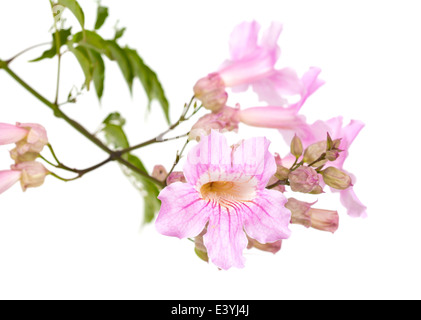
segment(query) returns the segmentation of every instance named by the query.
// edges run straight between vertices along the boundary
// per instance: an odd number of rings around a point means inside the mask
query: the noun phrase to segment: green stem
[[[289,181],[287,180],[278,180],[278,181],[266,187],[267,189],[271,189],[277,186],[282,185],[289,185]]]
[[[22,79],[15,73],[11,70],[5,62],[0,60],[0,69],[4,69],[10,76],[24,88],[36,98],[48,107],[53,111],[55,116],[62,119],[93,143],[98,147],[105,152],[109,154],[112,159],[124,165],[152,182],[153,182],[161,187],[165,187],[165,184],[155,178],[150,176],[139,168],[133,165],[127,161],[121,158],[121,152],[112,150],[107,147],[103,142],[93,135],[81,125],[77,122],[69,117],[62,111],[59,108],[57,104],[51,102],[35,90]]]

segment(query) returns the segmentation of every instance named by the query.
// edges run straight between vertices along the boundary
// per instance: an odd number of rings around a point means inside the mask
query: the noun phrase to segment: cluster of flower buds
[[[44,147],[48,144],[48,140],[45,128],[38,124],[27,123],[23,124],[19,123],[15,125],[0,123],[0,145],[5,145],[15,143],[15,148],[10,151],[10,156],[15,162],[9,170],[4,170],[0,171],[0,195],[18,181],[20,181],[23,192],[28,188],[41,186],[49,172],[41,163],[35,161]]]

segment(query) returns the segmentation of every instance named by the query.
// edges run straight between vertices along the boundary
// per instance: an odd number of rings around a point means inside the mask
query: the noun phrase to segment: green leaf
[[[103,94],[104,89],[105,73],[105,65],[103,60],[100,54],[96,51],[91,49],[87,49],[92,65],[92,75],[94,84],[98,99],[101,100],[101,98]]]
[[[63,6],[68,8],[74,15],[79,22],[82,28],[83,29],[84,29],[85,19],[84,13],[79,4],[76,0],[58,0],[58,4],[63,5]]]
[[[170,123],[169,112],[169,104],[162,86],[155,72],[147,66],[139,55],[136,50],[127,47],[123,50],[127,53],[126,54],[129,59],[134,75],[139,79],[148,97],[149,102],[148,107],[149,111],[153,100],[157,100],[160,104],[163,111],[165,115],[167,122]]]
[[[130,91],[131,93],[132,89],[134,75],[132,71],[132,67],[128,55],[127,57],[127,52],[118,45],[116,41],[112,40],[108,40],[107,43],[107,47],[109,50],[111,54],[111,59],[116,61],[117,62],[124,77],[128,85]]]
[[[120,29],[116,29],[115,35],[114,37],[114,41],[115,41],[121,38],[124,34],[126,30],[126,27],[124,27]]]
[[[97,12],[97,16],[94,29],[96,30],[100,29],[103,25],[109,14],[108,9],[107,7],[99,6],[98,5]]]
[[[122,166],[123,172],[137,189],[143,194],[144,200],[144,223],[150,223],[154,218],[159,209],[161,204],[158,198],[159,192],[159,188],[152,182],[148,180],[143,176],[131,170],[126,167]],[[129,147],[129,142],[123,128],[126,120],[118,113],[111,113],[103,122],[103,131],[105,135],[105,139],[107,143],[115,148],[125,148]],[[124,159],[144,172],[148,173],[142,162],[138,157],[129,153],[123,155]]]
[[[69,50],[74,54],[78,61],[84,73],[85,77],[85,79],[84,86],[89,90],[93,75],[92,64],[89,55],[86,48],[79,46],[75,48],[71,46],[69,46]]]
[[[67,40],[71,34],[71,28],[67,29],[62,29],[58,31],[60,44],[57,47],[57,41],[55,31],[52,35],[53,40],[52,41],[52,47],[48,50],[44,51],[42,55],[38,58],[32,60],[29,62],[35,62],[48,58],[52,58],[56,55],[57,55],[58,50],[65,44],[66,44]]]
[[[76,33],[73,37],[73,42],[78,43],[78,44],[87,48],[92,49],[98,52],[98,53],[106,55],[109,59],[113,59],[112,58],[111,54],[108,48],[108,44],[106,40],[105,40],[99,35],[95,32],[94,31],[84,30],[86,31]]]

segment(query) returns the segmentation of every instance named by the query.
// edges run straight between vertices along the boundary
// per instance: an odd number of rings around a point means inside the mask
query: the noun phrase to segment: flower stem
[[[165,187],[164,183],[155,178],[150,176],[142,170],[126,160],[122,158],[122,153],[119,151],[114,151],[110,149],[99,139],[77,122],[69,117],[61,110],[57,104],[51,102],[35,90],[15,73],[11,70],[6,62],[0,60],[0,69],[4,70],[17,82],[30,93],[41,102],[48,107],[53,111],[55,116],[62,119],[93,143],[98,147],[105,152],[109,154],[112,159],[109,161],[116,161],[129,168],[135,172],[161,187]]]

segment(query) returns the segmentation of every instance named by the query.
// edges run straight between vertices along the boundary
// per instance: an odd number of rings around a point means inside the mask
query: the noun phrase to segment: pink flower
[[[37,187],[43,184],[46,176],[49,172],[41,163],[33,161],[24,162],[11,166],[11,170],[0,171],[0,194],[8,189],[18,181],[20,180],[21,186],[23,191],[26,191],[27,188]]]
[[[24,124],[20,123],[16,123],[16,125],[12,125],[3,123],[0,123],[0,145],[8,144],[12,143],[16,143],[16,147],[11,154],[17,158],[22,155],[26,153],[40,153],[44,147],[48,142],[47,134],[45,128],[38,124],[26,123]]]
[[[229,45],[230,49],[231,58],[222,65],[218,72],[211,73],[206,77],[199,80],[194,89],[196,97],[201,100],[206,108],[216,111],[225,105],[226,100],[225,91],[225,87],[231,87],[234,92],[246,91],[250,84],[258,95],[260,100],[265,101],[270,104],[284,106],[288,105],[288,101],[285,96],[301,95],[302,99],[308,94],[305,88],[307,82],[311,81],[312,77],[308,74],[301,79],[299,79],[295,71],[289,68],[277,70],[275,66],[280,54],[280,49],[277,43],[280,34],[282,30],[282,24],[274,22],[263,34],[259,40],[259,34],[260,26],[256,21],[244,22],[236,27],[232,32]]]
[[[341,139],[340,142],[339,149],[343,150],[335,161],[329,162],[329,165],[345,171],[351,178],[353,186],[356,181],[355,176],[343,169],[343,165],[349,153],[349,149],[353,141],[364,126],[363,122],[356,120],[351,120],[349,124],[343,127],[343,118],[339,116],[326,121],[319,120],[310,125],[304,125],[305,129],[298,132],[288,129],[279,129],[286,142],[290,141],[295,133],[301,139],[304,148],[320,141],[325,141],[327,132],[334,139]],[[352,187],[348,187],[347,189],[339,191],[332,189],[333,192],[339,192],[341,202],[347,210],[349,215],[355,217],[366,217],[366,206],[363,205],[354,192]],[[291,154],[282,159],[284,163],[292,162],[296,159]]]
[[[275,158],[268,151],[269,141],[265,138],[254,138],[242,141],[236,148],[230,148],[224,136],[213,130],[210,135],[202,138],[198,144],[189,153],[183,170],[187,183],[175,182],[163,189],[158,197],[162,202],[161,208],[156,221],[156,228],[162,234],[180,238],[195,237],[199,235],[208,223],[207,230],[203,239],[210,261],[222,269],[228,269],[232,267],[244,267],[244,260],[242,253],[248,244],[247,235],[262,244],[269,243],[288,238],[290,234],[288,227],[290,219],[290,211],[284,207],[287,200],[279,191],[264,189],[276,170]]]
[[[198,120],[193,126],[190,131],[189,135],[189,139],[194,140],[200,140],[201,135],[209,135],[212,129],[220,132],[231,131],[236,131],[238,128],[239,119],[238,118],[239,108],[233,108],[226,106],[216,113],[210,113],[205,115]]]

